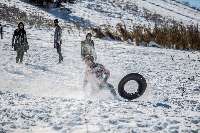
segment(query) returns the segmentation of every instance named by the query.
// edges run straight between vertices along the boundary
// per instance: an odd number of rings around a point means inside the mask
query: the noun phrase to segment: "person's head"
[[[55,19],[54,21],[54,25],[57,26],[59,22],[58,19]]]
[[[24,25],[23,22],[21,22],[18,24],[18,28],[21,30],[24,29]]]
[[[89,67],[95,63],[94,61],[94,57],[90,55],[86,55],[88,56],[85,56],[84,60],[87,66],[89,66]]]
[[[86,36],[87,41],[88,40],[91,40],[92,36],[91,32],[90,34],[89,32]]]

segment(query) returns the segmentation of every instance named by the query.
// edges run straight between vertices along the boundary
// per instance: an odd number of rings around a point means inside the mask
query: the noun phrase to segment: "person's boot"
[[[18,63],[22,64],[23,60],[21,57],[19,61],[21,61]]]
[[[58,64],[62,63],[61,62],[61,58],[59,56],[59,60]]]
[[[16,63],[20,62],[19,61],[19,58],[17,56],[16,58]]]
[[[24,63],[23,62],[23,60],[20,60],[20,64]]]
[[[57,63],[61,63],[63,60],[63,59],[62,55],[59,55],[59,62]]]
[[[20,60],[20,64],[24,63],[23,62],[23,53],[21,53]]]
[[[63,57],[61,53],[59,55],[59,60],[62,61],[63,61]]]

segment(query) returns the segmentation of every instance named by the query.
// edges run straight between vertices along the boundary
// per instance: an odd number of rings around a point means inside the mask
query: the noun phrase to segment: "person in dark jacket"
[[[30,48],[29,47],[27,39],[26,32],[24,28],[24,25],[21,21],[18,25],[18,27],[14,32],[12,40],[12,49],[13,47],[16,52],[17,52],[16,63],[21,63],[23,62],[24,52],[28,52],[26,51]]]
[[[54,39],[54,48],[58,49],[57,50],[57,52],[59,56],[59,62],[60,64],[62,60],[63,62],[63,57],[61,52],[62,38],[62,30],[58,23],[59,23],[57,18],[56,20],[55,18],[54,22],[55,26]]]

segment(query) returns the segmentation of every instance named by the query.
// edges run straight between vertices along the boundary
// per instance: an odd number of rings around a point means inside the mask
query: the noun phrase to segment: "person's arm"
[[[93,40],[91,41],[92,47],[92,54],[94,58],[95,62],[97,60],[97,56],[94,45],[94,41]]]
[[[58,33],[57,26],[54,33],[54,47],[55,49],[57,44],[58,38]]]
[[[62,31],[61,27],[59,27],[58,38],[58,42],[61,46],[62,40]]]
[[[110,71],[108,69],[104,68],[104,73],[105,77],[104,78],[104,82],[108,82],[107,81],[110,77]]]
[[[88,81],[88,72],[85,72],[85,75],[83,83],[83,87],[84,89],[87,85]]]
[[[25,48],[25,52],[27,52],[28,49],[29,51],[29,47],[27,37],[26,31],[25,30],[24,37]]]
[[[95,61],[97,60],[97,55],[95,50],[94,48],[92,53]]]
[[[84,41],[81,41],[81,57],[83,60],[84,56]]]
[[[27,34],[26,36],[26,32],[25,30],[24,39],[26,40],[24,40],[26,44],[27,45],[28,45]]]
[[[92,46],[95,50],[94,44],[94,41],[92,39],[91,44],[92,42]]]
[[[12,49],[14,47],[14,43],[16,35],[16,31],[15,30],[12,38]]]
[[[58,26],[57,28],[56,26],[54,37],[54,47],[55,49],[57,44],[61,45],[61,39],[62,33],[62,29]]]

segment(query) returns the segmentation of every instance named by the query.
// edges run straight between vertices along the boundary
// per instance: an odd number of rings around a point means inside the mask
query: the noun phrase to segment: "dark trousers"
[[[24,51],[22,50],[18,50],[17,53],[16,62],[17,64],[20,60],[20,63],[22,63],[24,54]]]
[[[62,60],[63,62],[63,57],[61,51],[61,47],[62,46],[58,45],[55,47],[57,48],[57,52],[59,56],[59,64]]]
[[[99,86],[100,89],[104,89],[107,90],[108,89],[113,96],[117,96],[117,95],[116,91],[113,85],[109,83],[106,82],[105,84]]]

